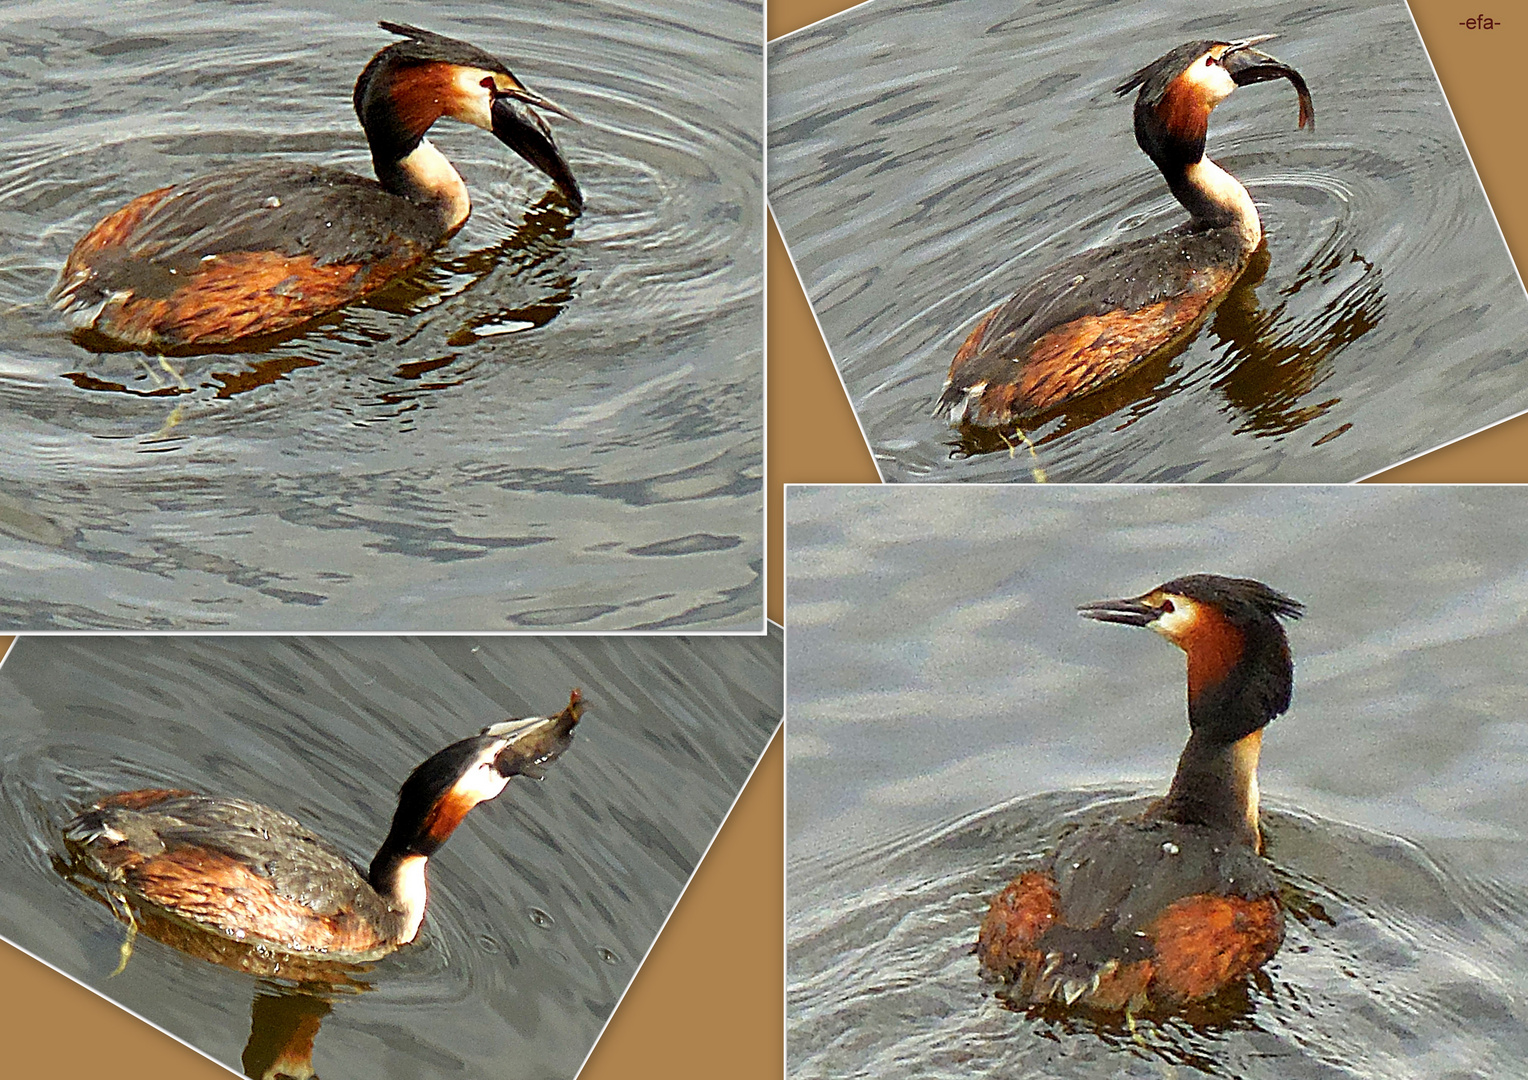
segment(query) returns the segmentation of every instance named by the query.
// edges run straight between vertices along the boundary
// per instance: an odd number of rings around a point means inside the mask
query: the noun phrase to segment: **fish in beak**
[[[509,740],[495,758],[495,767],[501,776],[523,775],[540,780],[544,774],[544,768],[564,752],[572,742],[573,730],[586,708],[581,691],[576,689],[571,692],[568,706],[557,716],[510,720],[486,727],[481,735]]]
[[[1252,47],[1256,43],[1268,40],[1275,35],[1264,35],[1233,43],[1222,55],[1220,63],[1238,87],[1284,78],[1289,80],[1295,89],[1299,100],[1298,128],[1314,125],[1314,106],[1307,84],[1298,71],[1272,56]]]
[[[566,160],[558,148],[547,123],[534,109],[544,109],[569,119],[574,119],[568,112],[545,98],[530,91],[518,89],[494,92],[491,108],[492,134],[536,168],[546,174],[563,194],[575,214],[581,212],[585,200]]]

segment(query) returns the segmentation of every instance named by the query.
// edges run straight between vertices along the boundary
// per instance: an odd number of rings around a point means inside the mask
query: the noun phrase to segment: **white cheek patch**
[[[1177,641],[1187,635],[1198,621],[1201,613],[1198,604],[1182,596],[1168,596],[1174,609],[1160,615],[1148,625],[1154,630],[1170,640]]]
[[[474,804],[495,798],[502,792],[508,781],[508,777],[501,775],[494,765],[494,759],[507,743],[496,742],[489,745],[462,777],[453,786],[452,791],[457,797],[469,800]]]
[[[1179,78],[1194,88],[1197,96],[1213,107],[1232,93],[1236,88],[1235,82],[1226,70],[1218,63],[1206,63],[1202,57],[1189,67]]]
[[[495,74],[481,69],[463,68],[456,72],[454,79],[458,97],[451,105],[450,114],[460,120],[490,131],[492,127],[491,109],[492,95],[489,89],[482,85],[484,79],[495,80]]]

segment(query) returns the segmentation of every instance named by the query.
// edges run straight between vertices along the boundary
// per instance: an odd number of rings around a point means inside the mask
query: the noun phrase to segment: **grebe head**
[[[1085,618],[1151,628],[1184,650],[1188,660],[1188,709],[1191,732],[1167,796],[1151,812],[1164,818],[1234,830],[1252,847],[1261,850],[1257,770],[1264,727],[1291,705],[1293,667],[1287,639],[1279,618],[1297,619],[1305,609],[1296,601],[1256,580],[1197,574],[1172,580],[1139,597],[1086,604],[1078,609]]]
[[[386,170],[416,151],[430,126],[444,114],[486,130],[554,181],[576,213],[583,205],[583,196],[545,121],[528,106],[574,119],[569,112],[520,83],[501,60],[474,45],[404,24],[382,21],[381,28],[406,38],[377,52],[358,78],[353,95],[355,109],[370,142],[379,177],[386,179]]]
[[[1079,614],[1094,620],[1151,628],[1187,653],[1190,727],[1231,743],[1259,729],[1288,709],[1292,695],[1293,667],[1287,638],[1279,618],[1297,619],[1304,611],[1302,604],[1256,580],[1199,573],[1174,579],[1138,597],[1089,603],[1078,608]]]
[[[1204,40],[1184,43],[1138,71],[1114,89],[1120,97],[1139,87],[1134,111],[1138,145],[1165,171],[1200,161],[1203,155],[1209,112],[1239,86],[1286,77],[1296,88],[1300,106],[1298,127],[1313,125],[1314,111],[1310,92],[1297,70],[1252,47],[1276,35],[1262,35],[1234,42]]]
[[[403,784],[390,832],[373,860],[368,877],[373,887],[403,914],[403,926],[396,940],[401,944],[414,939],[423,916],[425,901],[425,864],[477,804],[498,797],[512,776],[523,775],[539,779],[544,766],[559,756],[571,743],[573,730],[585,709],[580,691],[572,691],[567,708],[555,716],[509,720],[484,728],[482,732],[447,746],[416,767]]]

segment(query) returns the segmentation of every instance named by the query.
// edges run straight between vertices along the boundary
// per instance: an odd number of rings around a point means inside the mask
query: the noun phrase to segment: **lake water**
[[[1528,811],[1521,797],[1528,740],[1528,541],[1521,529],[1528,493],[1516,488],[1245,487],[1047,488],[996,486],[793,488],[788,503],[788,1058],[791,1077],[1172,1076],[1421,1078],[1514,1075],[1528,1045]],[[1048,850],[1066,825],[1132,814],[1166,786],[1186,734],[1182,655],[1154,634],[1079,619],[1078,603],[1138,594],[1176,575],[1203,571],[1258,578],[1306,603],[1306,617],[1287,626],[1296,664],[1293,708],[1267,728],[1260,772],[1270,857],[1292,903],[1284,946],[1241,1001],[1194,1016],[1119,1025],[1011,1012],[980,979],[971,947],[990,896]]]
[[[1397,2],[1255,3],[1223,16],[1185,0],[1126,3],[1074,0],[1019,6],[994,0],[877,0],[770,45],[770,201],[884,478],[891,480],[1028,480],[1028,455],[1011,457],[998,439],[968,442],[930,413],[954,354],[977,320],[1061,257],[1174,227],[1185,215],[1132,137],[1131,103],[1111,93],[1129,74],[1184,41],[1278,33],[1265,48],[1303,73],[1315,101],[1315,130],[1296,130],[1297,97],[1285,81],[1243,88],[1213,113],[1206,152],[1249,186],[1265,224],[1268,266],[1249,272],[1187,346],[1030,431],[1050,479],[1101,481],[1353,480],[1528,408],[1528,302],[1405,5]]]
[[[0,10],[0,381],[8,450],[0,462],[0,626],[15,629],[760,629],[762,624],[762,8],[756,3],[653,0],[377,7],[353,2],[295,6],[160,2],[117,7],[55,0]],[[98,219],[140,193],[234,164],[273,158],[371,171],[349,96],[363,64],[394,38],[374,25],[380,14],[470,41],[502,58],[527,83],[581,118],[551,123],[588,200],[576,221],[540,198],[546,181],[485,132],[444,120],[430,134],[463,174],[475,203],[468,225],[409,280],[264,352],[174,359],[171,371],[140,352],[93,353],[75,343],[43,297],[75,241]]]
[[[573,1077],[763,751],[781,716],[781,640],[778,635],[745,638],[223,639],[30,638],[15,645],[0,675],[7,744],[0,754],[0,841],[6,864],[0,935],[238,1071],[304,1016],[317,1027],[312,1063],[321,1077],[501,1076],[508,1060],[520,1076]],[[249,975],[192,958],[140,932],[124,971],[114,976],[124,932],[107,908],[60,876],[61,828],[81,805],[107,792],[146,786],[183,787],[258,800],[290,814],[364,865],[384,835],[402,778],[430,753],[497,720],[558,710],[576,685],[590,704],[569,748],[539,783],[516,778],[498,799],[475,810],[431,862],[429,904],[420,941],[329,986]]]

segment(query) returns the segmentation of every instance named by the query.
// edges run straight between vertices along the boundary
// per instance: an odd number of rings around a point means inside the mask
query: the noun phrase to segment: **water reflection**
[[[315,1041],[323,1019],[332,1009],[333,995],[320,986],[307,986],[297,989],[276,986],[256,994],[252,1002],[250,1034],[240,1060],[246,1075],[254,1080],[308,1080],[316,1075],[312,1062]]]
[[[1114,430],[1130,427],[1172,394],[1208,381],[1237,420],[1235,432],[1263,436],[1287,435],[1323,417],[1342,401],[1341,395],[1312,401],[1314,392],[1331,377],[1339,353],[1381,324],[1387,309],[1380,268],[1355,250],[1342,251],[1335,240],[1311,257],[1277,289],[1278,302],[1265,307],[1257,295],[1273,260],[1266,243],[1256,250],[1247,269],[1208,319],[1208,335],[1216,344],[1214,361],[1201,370],[1183,359],[1199,330],[1160,352],[1118,382],[1029,422],[1024,433],[1039,447],[1120,412],[1126,413]],[[1003,450],[1013,453],[1013,440],[1001,430],[965,425],[951,435],[952,459]],[[1298,315],[1290,310],[1293,299],[1308,288],[1320,291],[1320,305]],[[1323,437],[1327,442],[1348,429],[1349,425]]]
[[[1332,376],[1338,353],[1378,327],[1386,315],[1386,299],[1380,269],[1356,250],[1334,250],[1308,260],[1279,292],[1280,302],[1269,308],[1260,307],[1253,292],[1259,282],[1254,280],[1235,306],[1223,305],[1212,325],[1212,333],[1225,347],[1225,356],[1234,362],[1213,384],[1241,420],[1235,432],[1271,436],[1291,433],[1325,415],[1343,400],[1339,395],[1312,402],[1308,398]],[[1290,299],[1310,285],[1321,289],[1326,301],[1302,320],[1289,313]]]
[[[321,1023],[340,998],[372,990],[375,984],[363,977],[373,969],[374,963],[348,963],[320,957],[277,953],[262,947],[236,941],[204,928],[180,921],[110,889],[91,874],[83,858],[71,850],[69,858],[53,856],[54,870],[90,898],[105,906],[126,930],[114,978],[131,964],[135,939],[140,933],[188,955],[258,979],[251,1003],[249,1033],[241,1059],[246,1075],[254,1080],[303,1079],[316,1076],[312,1059]]]
[[[515,331],[535,329],[550,323],[576,296],[577,272],[567,251],[575,223],[560,197],[548,192],[504,240],[454,256],[436,255],[421,269],[358,304],[397,315],[418,315],[450,299],[482,286],[495,310],[472,315],[467,325],[446,338],[452,346],[465,346],[513,327]],[[293,340],[335,328],[346,318],[343,309],[282,333],[219,347],[191,346],[163,351],[163,357],[147,358],[139,347],[115,341],[91,330],[74,330],[74,341],[94,354],[93,369],[69,371],[62,376],[83,390],[125,393],[142,397],[171,397],[212,388],[215,398],[226,399],[275,383],[302,369],[321,366],[322,359],[296,352],[260,358],[235,369],[216,369],[196,376],[194,356],[268,353]],[[394,367],[392,378],[416,384],[407,391],[378,395],[378,404],[396,404],[428,391],[462,385],[466,377],[423,382],[423,376],[451,365],[459,356],[451,352],[419,360],[406,361]],[[424,331],[423,324],[408,336]]]

